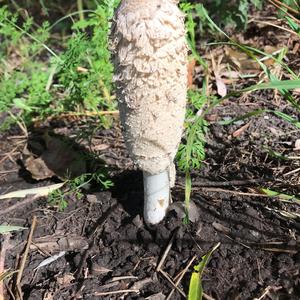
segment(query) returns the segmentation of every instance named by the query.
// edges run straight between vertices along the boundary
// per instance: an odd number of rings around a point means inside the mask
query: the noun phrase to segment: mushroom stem
[[[187,46],[185,34],[184,15],[177,6],[180,0],[121,0],[120,4],[115,13],[112,26],[111,37],[111,42],[115,72],[114,78],[120,113],[120,117],[124,138],[129,154],[136,166],[144,172],[144,188],[145,192],[144,219],[149,224],[157,224],[164,218],[169,202],[170,187],[174,184],[175,175],[173,161],[183,132],[185,113],[187,86]]]
[[[168,169],[159,173],[153,175],[145,171],[143,172],[144,188],[144,216],[145,222],[149,224],[153,224],[153,225],[158,223],[165,217],[167,209],[169,204],[170,186],[169,174]]]

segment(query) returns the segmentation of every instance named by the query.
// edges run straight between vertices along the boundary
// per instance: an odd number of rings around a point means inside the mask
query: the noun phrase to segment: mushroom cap
[[[177,6],[177,0],[123,0],[117,10],[113,22],[111,37],[113,52],[113,61],[115,68],[115,74],[114,78],[125,142],[130,155],[139,168],[151,174],[156,174],[168,168],[172,163],[181,139],[185,114],[187,86],[187,45],[185,35],[184,16]]]

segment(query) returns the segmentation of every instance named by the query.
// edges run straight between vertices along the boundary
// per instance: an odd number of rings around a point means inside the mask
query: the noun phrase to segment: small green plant
[[[208,79],[208,66],[206,62],[198,53],[196,46],[196,35],[197,23],[195,20],[195,14],[197,17],[197,11],[196,9],[197,5],[192,4],[187,1],[182,1],[180,5],[182,10],[186,15],[187,41],[191,50],[191,59],[195,59],[204,69],[204,78],[202,88],[202,90],[196,89],[192,89],[188,91],[188,102],[185,123],[185,128],[184,137],[179,147],[176,157],[176,159],[179,169],[185,173],[185,206],[186,216],[183,222],[188,223],[189,217],[188,215],[191,191],[191,181],[190,172],[195,169],[199,169],[201,167],[201,163],[205,158],[205,135],[208,128],[208,124],[204,117],[206,112],[206,108],[214,97],[207,96],[206,91],[207,91],[206,87]]]
[[[208,66],[206,62],[198,53],[196,46],[196,33],[197,27],[200,23],[195,20],[195,14],[198,16],[196,9],[197,5],[194,5],[186,1],[181,1],[180,6],[181,10],[186,14],[185,26],[187,30],[187,41],[190,49],[192,53],[192,57],[204,68],[206,74]]]
[[[203,96],[197,91],[192,91],[192,90],[188,92],[189,106],[187,109],[185,127],[186,125],[185,136],[182,142],[179,147],[176,157],[179,169],[185,172],[185,209],[186,215],[184,221],[185,224],[187,224],[189,219],[189,209],[191,190],[191,181],[190,172],[194,169],[198,169],[201,167],[201,163],[205,157],[205,133],[206,133],[208,124],[203,117],[201,110],[207,102],[207,97]]]
[[[177,161],[179,168],[183,171],[190,171],[193,169],[197,169],[201,167],[201,161],[203,161],[205,157],[205,135],[207,131],[208,125],[207,121],[203,117],[203,113],[204,107],[208,102],[208,97],[202,94],[197,90],[190,90],[188,93],[188,103],[189,103],[186,114],[185,128],[185,137],[183,141],[179,147],[177,155]]]
[[[90,182],[94,182],[105,190],[113,186],[112,180],[107,179],[107,175],[101,171],[93,173],[87,173],[67,181],[64,188],[55,190],[48,196],[48,202],[50,205],[58,207],[58,210],[62,211],[65,210],[68,205],[68,198],[73,197],[78,200],[82,198],[83,194],[82,189],[88,186]]]
[[[202,162],[205,158],[205,136],[208,130],[208,124],[204,116],[209,112],[210,108],[214,106],[217,99],[213,96],[209,97],[197,90],[190,90],[188,93],[188,104],[185,124],[186,128],[183,140],[179,147],[176,157],[178,166],[181,171],[185,172],[185,207],[186,215],[183,223],[188,223],[189,217],[188,215],[192,184],[191,179],[191,171],[200,168]]]

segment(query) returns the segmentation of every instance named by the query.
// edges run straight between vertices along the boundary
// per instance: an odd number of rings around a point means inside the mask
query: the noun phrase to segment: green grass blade
[[[236,118],[235,118],[228,120],[219,121],[218,124],[223,125],[229,125],[235,123],[235,122],[247,119],[251,117],[258,116],[268,111],[264,109],[258,109],[253,111],[252,111]]]
[[[83,10],[74,12],[66,15],[60,18],[52,24],[49,28],[50,30],[58,24],[66,19],[71,18],[76,15],[78,15],[82,13],[95,13],[95,11],[94,10],[90,10],[86,9],[88,10]]]
[[[298,88],[300,88],[300,80],[275,80],[268,83],[259,84],[250,86],[250,87],[242,89],[241,91],[243,92],[247,92],[251,91],[267,89],[276,89],[280,90],[283,89],[288,90],[292,90]]]
[[[271,89],[280,89],[280,88],[288,90],[292,90],[300,87],[300,80],[281,80],[283,81],[277,80],[279,81],[274,81],[267,83],[259,84],[250,86],[246,88],[242,89],[238,91],[234,91],[229,93],[224,97],[218,99],[209,105],[203,113],[202,115],[204,115],[208,113],[212,108],[221,103],[225,100],[231,98],[231,97],[235,97],[247,92],[250,92],[258,90]],[[298,106],[300,104],[296,103],[297,107]]]
[[[195,6],[196,12],[200,15],[204,16],[208,21],[212,28],[216,30],[216,31],[221,33],[229,39],[231,38],[221,29],[221,28],[216,25],[214,21],[210,18],[207,11],[203,5],[204,4],[196,4]]]
[[[271,112],[282,119],[286,121],[292,125],[298,128],[299,130],[300,128],[300,122],[296,119],[292,117],[291,116],[279,111],[271,111],[270,109],[270,113]]]
[[[202,285],[201,284],[201,280],[199,274],[196,270],[196,267],[200,267],[198,266],[200,265],[194,267],[194,269],[195,270],[192,274],[190,281],[189,289],[188,300],[201,300],[203,295]]]
[[[26,31],[22,28],[16,24],[7,19],[6,21],[12,26],[13,26],[21,32],[29,37],[33,40],[38,43],[49,52],[49,53],[60,61],[61,60],[59,56],[51,49],[44,43],[42,42],[37,38],[31,34]],[[0,26],[5,26],[5,24],[1,22],[0,21]]]
[[[188,224],[189,222],[189,213],[190,199],[192,187],[192,185],[190,173],[189,171],[186,171],[185,182],[185,213],[184,224]]]
[[[201,261],[198,265],[194,266],[194,270],[191,277],[190,281],[188,297],[188,300],[202,300],[203,295],[202,280],[202,276],[205,269],[209,261],[212,254],[220,245],[220,243],[217,243],[206,255],[202,256]]]
[[[288,158],[280,153],[281,152],[275,151],[274,150],[267,147],[262,147],[266,150],[270,157],[274,158],[275,159],[284,161],[288,160]]]
[[[296,22],[295,23],[293,19],[287,16],[285,17],[288,23],[288,24],[293,31],[299,35],[300,35],[300,27]]]
[[[278,197],[281,201],[286,202],[290,202],[300,204],[300,199],[293,195],[291,195],[279,192],[265,188],[262,188],[261,191],[265,194],[270,197]]]

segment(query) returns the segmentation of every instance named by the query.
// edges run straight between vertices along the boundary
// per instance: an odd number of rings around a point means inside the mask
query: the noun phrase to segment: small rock
[[[137,215],[132,221],[132,222],[137,228],[141,228],[143,226],[143,222],[140,215]]]

